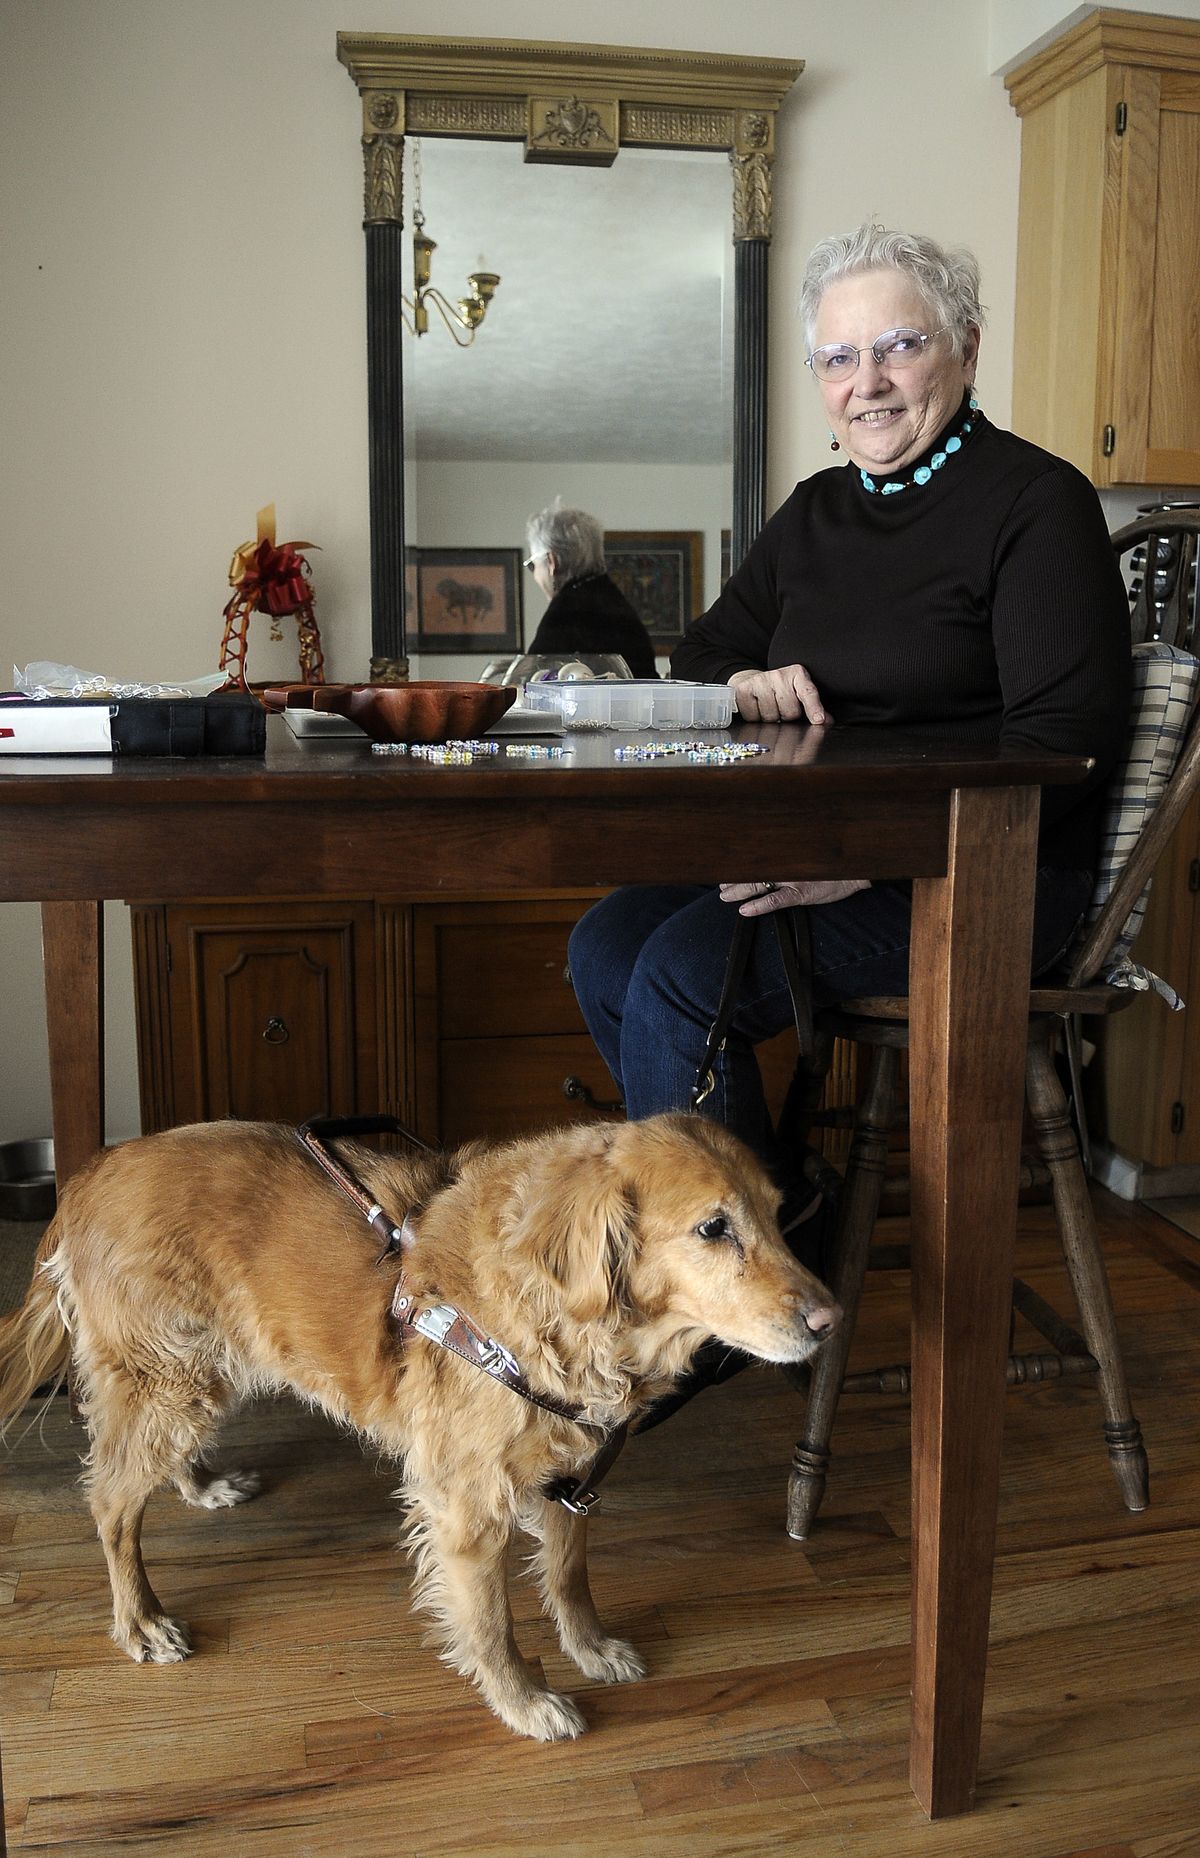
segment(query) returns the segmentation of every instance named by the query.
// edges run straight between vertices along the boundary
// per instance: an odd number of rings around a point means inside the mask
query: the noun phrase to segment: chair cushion
[[[1140,835],[1161,800],[1177,761],[1200,684],[1200,659],[1162,641],[1148,641],[1133,647],[1133,696],[1130,729],[1124,758],[1111,783],[1104,817],[1096,883],[1077,944],[1096,921]],[[1167,981],[1131,960],[1130,951],[1143,923],[1150,885],[1148,881],[1102,967],[1102,978],[1111,986],[1139,991],[1156,990],[1175,1011],[1184,1004]]]

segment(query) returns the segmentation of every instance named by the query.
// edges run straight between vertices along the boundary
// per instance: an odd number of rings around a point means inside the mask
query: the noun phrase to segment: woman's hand
[[[840,901],[870,886],[870,880],[808,880],[777,882],[724,883],[719,886],[721,901],[739,905],[739,913],[745,916],[759,916],[784,908],[826,904]]]
[[[812,724],[824,724],[830,720],[813,681],[803,666],[796,664],[773,670],[744,670],[732,674],[727,681],[734,692],[738,715],[745,720],[770,722],[795,721],[803,717]]]

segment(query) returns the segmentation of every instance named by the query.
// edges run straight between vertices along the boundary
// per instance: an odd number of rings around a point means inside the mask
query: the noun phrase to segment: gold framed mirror
[[[405,447],[408,326],[423,283],[419,250],[414,271],[411,231],[405,228],[406,141],[434,152],[438,141],[519,144],[526,165],[590,169],[592,185],[603,185],[595,171],[618,164],[622,151],[691,151],[727,159],[730,168],[727,225],[732,236],[732,375],[729,414],[732,487],[730,559],[739,560],[765,516],[767,265],[771,228],[771,183],[777,109],[803,67],[799,62],[614,46],[340,33],[337,53],[361,93],[367,292],[373,680],[398,681],[407,677]],[[450,265],[431,281],[448,299],[429,298],[452,338],[449,318],[480,340],[470,359],[487,343],[486,321],[493,296],[503,305],[503,257],[498,251],[477,264],[470,282]]]

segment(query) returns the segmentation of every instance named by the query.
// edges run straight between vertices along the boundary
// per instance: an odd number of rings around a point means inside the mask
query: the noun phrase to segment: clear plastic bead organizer
[[[727,686],[660,680],[545,680],[525,684],[522,705],[537,711],[560,711],[564,728],[569,731],[612,731],[650,729],[665,731],[727,729],[734,714],[733,692]]]

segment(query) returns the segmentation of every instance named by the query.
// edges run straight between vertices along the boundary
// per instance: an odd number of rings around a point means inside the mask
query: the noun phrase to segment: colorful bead
[[[728,765],[768,753],[767,747],[763,744],[726,742],[709,744],[694,741],[658,742],[618,747],[613,750],[615,760],[622,763],[641,764],[670,759],[682,759],[693,765]]]
[[[385,743],[372,743],[372,754],[384,756],[408,755],[408,745],[403,743]]]

